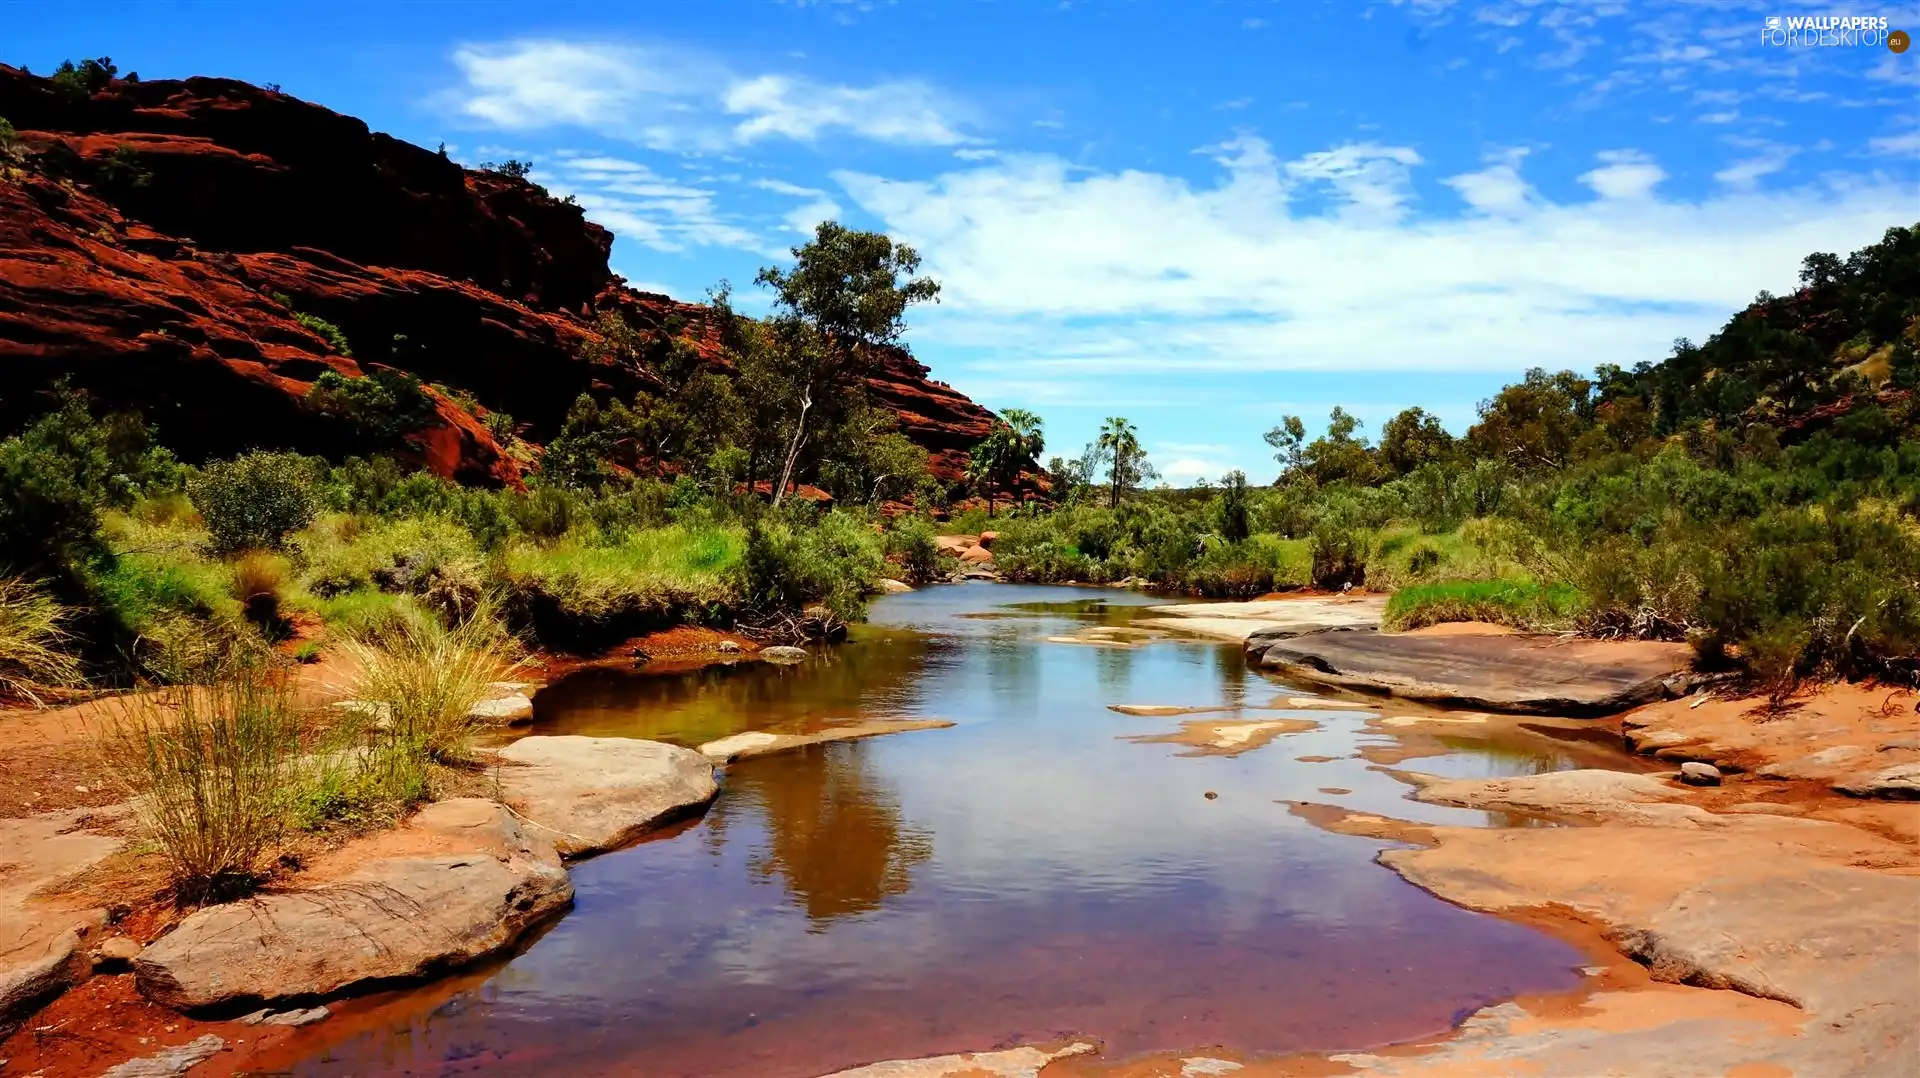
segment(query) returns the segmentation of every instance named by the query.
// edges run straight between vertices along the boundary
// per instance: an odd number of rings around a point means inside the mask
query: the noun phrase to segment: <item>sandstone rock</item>
[[[915,590],[912,586],[900,580],[889,578],[885,578],[880,581],[880,592],[887,594],[897,594],[911,592]]]
[[[1683,783],[1698,786],[1718,786],[1722,780],[1721,772],[1711,764],[1694,761],[1690,761],[1682,764],[1680,771],[1680,778]]]
[[[1867,774],[1850,776],[1833,784],[1834,789],[1853,797],[1907,800],[1920,800],[1920,762],[1898,765]]]
[[[369,982],[420,977],[497,952],[572,898],[571,884],[551,843],[523,828],[501,805],[480,799],[458,799],[427,806],[406,825],[472,847],[464,852],[379,859],[333,882],[199,910],[145,949],[133,963],[138,987],[149,999],[179,1009],[208,1008],[237,1002],[326,997]]]
[[[104,939],[94,951],[96,964],[109,967],[122,966],[133,961],[143,949],[139,943],[127,937],[121,936],[115,936]]]
[[[1412,772],[1392,772],[1396,776],[1415,785],[1414,799],[1424,802],[1487,810],[1560,817],[1621,820],[1643,823],[1675,823],[1709,814],[1691,805],[1667,804],[1687,796],[1654,776],[1597,769],[1581,769],[1501,779],[1448,779]]]
[[[977,542],[980,547],[991,547],[998,537],[997,532],[990,530],[980,532]]]
[[[788,646],[773,646],[760,649],[757,653],[760,658],[766,661],[783,664],[803,662],[808,658],[808,653],[803,648]]]
[[[515,724],[530,722],[534,716],[534,705],[530,697],[520,693],[481,701],[469,710],[468,719],[473,722]]]
[[[991,551],[984,546],[977,545],[966,548],[959,553],[958,558],[964,565],[992,565],[995,560]]]
[[[756,731],[745,732],[703,744],[700,753],[719,764],[743,758],[796,750],[817,744],[862,739],[896,733],[952,727],[952,722],[934,719],[876,719],[852,722],[803,734]]]
[[[525,737],[499,752],[511,766],[500,769],[499,777],[505,797],[551,838],[564,857],[580,857],[622,846],[674,817],[710,802],[717,792],[712,763],[694,750],[645,740],[567,735]]]
[[[41,888],[98,864],[122,848],[125,839],[93,830],[90,825],[119,811],[112,809],[72,809],[20,818],[0,819],[0,1037],[6,1036],[28,1015],[92,972],[89,941],[107,922],[104,910],[76,910],[38,900],[34,896]]]
[[[1333,629],[1280,639],[1258,652],[1257,665],[1342,687],[1494,711],[1572,715],[1608,715],[1662,697],[1661,681],[1688,665],[1692,655],[1684,644],[1644,641],[1605,641],[1524,634],[1428,636],[1383,633],[1364,629]],[[1250,653],[1270,638],[1256,633],[1247,639]]]
[[[1780,761],[1760,767],[1756,773],[1762,777],[1780,779],[1814,780],[1829,779],[1846,771],[1849,765],[1869,755],[1868,750],[1856,745],[1838,745],[1794,759]]]
[[[316,1023],[331,1016],[330,1009],[324,1006],[313,1007],[276,1012],[262,1009],[239,1020],[243,1023],[252,1025],[263,1024],[298,1028]]]
[[[731,640],[722,640],[717,645],[717,650],[724,654],[739,654],[742,650],[741,646],[736,642]]]
[[[1135,621],[1139,624],[1244,644],[1250,658],[1255,658],[1274,642],[1304,633],[1332,627],[1377,627],[1386,603],[1382,598],[1331,599],[1324,597],[1302,597],[1296,599],[1154,606],[1151,617]]]
[[[103,1072],[100,1078],[173,1078],[186,1072],[225,1050],[225,1041],[217,1035],[207,1034],[185,1044],[164,1049],[154,1055],[122,1063]]]
[[[1095,1052],[1097,1047],[1088,1043],[1073,1043],[1057,1049],[1049,1050],[1036,1047],[1022,1047],[998,1051],[966,1053],[913,1060],[889,1061],[837,1072],[823,1078],[1038,1078],[1048,1064],[1061,1059]]]

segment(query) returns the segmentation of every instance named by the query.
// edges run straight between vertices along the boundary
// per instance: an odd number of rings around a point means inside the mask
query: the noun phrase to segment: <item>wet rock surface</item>
[[[1246,640],[1250,660],[1263,669],[1361,691],[1385,693],[1428,702],[1510,712],[1576,715],[1611,714],[1664,696],[1663,681],[1690,663],[1691,651],[1685,644],[1637,641],[1605,641],[1524,634],[1467,634],[1445,635],[1389,634],[1365,629],[1322,631],[1280,639],[1256,633]]]
[[[698,752],[716,763],[724,763],[739,759],[799,750],[814,745],[868,738],[898,733],[946,728],[955,725],[950,721],[925,719],[876,719],[851,722],[808,733],[783,733],[760,731],[745,732],[702,744]]]
[[[710,760],[697,751],[653,741],[564,735],[526,737],[507,746],[498,754],[509,766],[499,769],[499,781],[506,800],[556,845],[562,855],[573,859],[625,845],[673,818],[711,802],[718,790]]]
[[[552,843],[521,824],[500,804],[470,797],[431,804],[408,822],[405,830],[451,852],[379,858],[333,881],[198,910],[144,950],[133,964],[139,988],[149,999],[177,1009],[215,1008],[244,1001],[266,1002],[327,997],[369,983],[415,978],[470,962],[509,945],[536,922],[567,905],[573,890]]]
[[[914,1060],[890,1061],[836,1072],[823,1078],[1036,1078],[1049,1063],[1093,1052],[1095,1046],[1087,1043],[1074,1043],[1055,1049],[1024,1047],[994,1051],[948,1055]]]
[[[1420,800],[1585,819],[1597,827],[1487,829],[1410,825],[1363,814],[1338,814],[1325,822],[1334,831],[1417,842],[1424,848],[1384,850],[1378,860],[1415,884],[1469,908],[1512,914],[1552,906],[1591,921],[1659,981],[1740,992],[1756,1001],[1682,995],[1677,1006],[1647,1007],[1631,993],[1599,998],[1581,1017],[1555,1025],[1511,1003],[1481,1011],[1453,1038],[1418,1056],[1357,1055],[1337,1057],[1378,1074],[1480,1073],[1472,1065],[1567,1078],[1604,1073],[1720,1074],[1768,1064],[1785,1073],[1864,1076],[1913,1072],[1920,1063],[1920,996],[1912,976],[1920,959],[1914,911],[1920,908],[1920,857],[1913,848],[1842,824],[1759,813],[1720,815],[1674,800],[1687,794],[1652,777],[1566,772],[1505,780],[1441,780],[1415,775]],[[1801,1010],[1779,1012],[1757,1001],[1781,1001]],[[1632,1011],[1632,1020],[1607,1021],[1609,1010]]]

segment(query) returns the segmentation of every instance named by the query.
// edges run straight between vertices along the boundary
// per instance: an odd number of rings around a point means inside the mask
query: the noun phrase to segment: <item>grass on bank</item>
[[[1448,622],[1483,622],[1537,631],[1568,627],[1585,607],[1585,599],[1575,588],[1565,584],[1542,585],[1530,579],[1447,580],[1408,585],[1397,590],[1389,598],[1382,625],[1389,630],[1405,631]]]
[[[44,588],[22,579],[0,577],[0,695],[17,697],[39,706],[43,691],[78,684],[82,674],[79,662],[66,650],[70,640],[65,624],[69,613]]]

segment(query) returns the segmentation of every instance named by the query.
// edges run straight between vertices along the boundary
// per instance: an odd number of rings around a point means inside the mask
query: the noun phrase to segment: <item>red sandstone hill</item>
[[[12,123],[34,169],[0,160],[0,428],[16,425],[42,389],[63,377],[112,408],[136,408],[189,460],[261,447],[338,454],[352,445],[347,432],[303,402],[312,381],[328,368],[351,376],[379,363],[471,395],[485,409],[511,413],[534,443],[552,437],[578,393],[627,398],[658,381],[642,364],[595,363],[582,356],[600,313],[612,310],[649,337],[678,332],[707,350],[706,308],[631,289],[607,268],[612,234],[537,186],[493,173],[467,170],[439,154],[373,131],[358,120],[268,89],[219,78],[115,82],[87,99],[60,94],[50,81],[0,64],[0,115]],[[942,383],[903,351],[891,350],[871,387],[875,401],[898,415],[902,431],[932,452],[936,475],[958,481],[969,449],[988,433],[992,414]],[[464,481],[517,483],[521,472],[472,413],[435,392],[436,416],[413,440],[426,467]],[[295,310],[340,326],[354,354],[349,359],[294,318]]]

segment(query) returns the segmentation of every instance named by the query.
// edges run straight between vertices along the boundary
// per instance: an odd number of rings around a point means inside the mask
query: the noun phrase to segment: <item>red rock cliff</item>
[[[45,80],[0,64],[0,114],[14,125],[36,168],[0,163],[0,426],[10,427],[36,406],[36,391],[64,378],[115,408],[139,408],[189,460],[263,447],[338,454],[351,444],[344,431],[304,404],[313,380],[329,368],[351,376],[376,363],[404,370],[517,418],[535,442],[551,436],[580,391],[625,398],[658,382],[645,366],[593,363],[582,356],[598,312],[614,310],[639,330],[700,335],[707,309],[628,289],[607,267],[612,234],[534,185],[461,166],[319,106],[235,80],[115,82],[87,99],[61,95]],[[871,386],[875,401],[899,415],[902,431],[932,452],[937,475],[957,481],[970,448],[987,433],[992,414],[945,385],[904,352],[893,352]],[[414,441],[423,464],[464,481],[516,482],[520,471],[470,410],[436,391],[434,417]],[[296,310],[339,326],[354,355],[344,356],[293,317]]]

